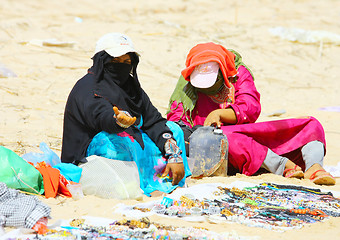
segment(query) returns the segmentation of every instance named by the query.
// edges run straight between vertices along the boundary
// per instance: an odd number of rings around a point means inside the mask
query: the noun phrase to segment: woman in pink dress
[[[255,86],[252,73],[242,61],[241,56],[235,51],[226,49],[221,45],[210,42],[197,45],[190,50],[186,60],[186,68],[181,72],[181,76],[170,99],[169,108],[167,115],[167,119],[178,123],[191,129],[198,125],[220,127],[227,137],[229,146],[228,151],[228,174],[239,172],[249,176],[258,172],[261,168],[273,173],[287,177],[308,178],[316,184],[335,185],[335,179],[322,168],[326,145],[324,130],[318,120],[313,117],[297,118],[255,123],[261,113],[260,96]]]

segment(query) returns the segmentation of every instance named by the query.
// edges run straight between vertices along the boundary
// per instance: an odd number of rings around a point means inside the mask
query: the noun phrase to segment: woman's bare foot
[[[336,180],[335,179],[332,175],[325,170],[320,164],[314,164],[306,171],[305,172],[304,178],[306,179],[310,179],[313,183],[320,185],[335,185]]]
[[[296,165],[295,163],[290,160],[288,160],[285,166],[285,169],[283,173],[283,176],[287,178],[296,178],[300,179],[304,177],[304,174],[300,166]]]

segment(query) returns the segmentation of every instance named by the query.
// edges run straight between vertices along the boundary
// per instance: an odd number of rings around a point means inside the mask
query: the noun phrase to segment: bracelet
[[[177,154],[174,154],[168,158],[167,163],[183,163],[183,160],[181,156]]]
[[[171,138],[167,140],[164,147],[165,149],[166,154],[165,155],[167,158],[167,163],[182,163],[183,161],[183,160],[180,154],[182,153],[182,152],[177,145],[176,141],[173,139]]]

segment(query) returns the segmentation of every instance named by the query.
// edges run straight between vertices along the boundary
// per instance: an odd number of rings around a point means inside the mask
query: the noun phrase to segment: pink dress
[[[252,175],[258,171],[262,164],[267,154],[268,148],[279,155],[285,156],[300,166],[304,169],[300,148],[310,142],[316,140],[321,142],[325,145],[325,136],[323,128],[319,121],[313,117],[288,119],[255,123],[261,113],[260,95],[256,89],[252,76],[245,67],[241,66],[238,69],[238,78],[237,82],[233,84],[235,88],[235,102],[232,104],[218,104],[214,102],[207,96],[198,92],[198,99],[194,108],[191,114],[194,125],[203,125],[204,121],[209,113],[216,109],[231,108],[235,111],[237,119],[236,125],[225,125],[221,127],[228,140],[229,145],[228,158],[228,165],[229,173],[238,172],[248,175]],[[171,121],[177,121],[182,120],[186,125],[191,126],[183,112],[183,108],[182,103],[178,103],[174,101],[171,106],[170,111],[167,115],[167,119]]]

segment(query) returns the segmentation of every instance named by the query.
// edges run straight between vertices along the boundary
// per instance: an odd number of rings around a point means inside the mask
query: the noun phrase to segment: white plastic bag
[[[58,155],[49,148],[45,142],[41,142],[39,146],[39,147],[42,152],[43,153],[30,152],[23,155],[22,154],[22,158],[26,160],[28,162],[32,162],[35,166],[38,162],[42,162],[43,161],[53,167],[54,166],[60,163],[61,163],[61,161]]]
[[[136,199],[138,200],[142,198],[142,191],[140,188],[139,175],[136,163],[132,161],[125,161],[115,160],[93,155],[94,156],[87,157],[88,162],[78,166],[83,169],[80,181],[84,195],[94,195],[102,198],[129,199]]]
[[[0,63],[0,78],[6,78],[13,77],[17,77],[17,75],[11,70],[7,68],[4,64]]]
[[[340,45],[340,35],[332,32],[324,31],[311,31],[303,29],[297,28],[274,27],[269,29],[270,33],[283,39],[286,39],[290,41],[305,43],[321,43],[319,42],[328,43],[332,43],[338,45]]]

